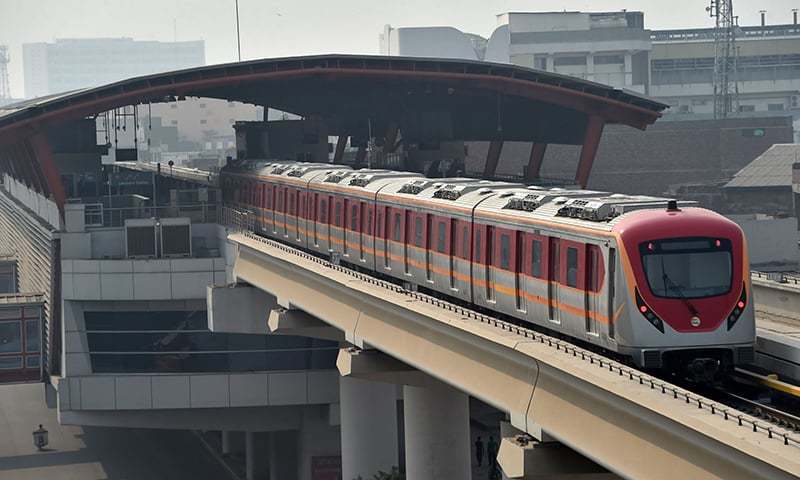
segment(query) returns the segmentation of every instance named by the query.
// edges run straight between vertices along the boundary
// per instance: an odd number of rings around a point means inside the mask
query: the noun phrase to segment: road
[[[47,409],[44,400],[44,388],[42,384],[0,385],[0,480],[183,480],[228,480],[229,476],[207,451],[192,432],[185,431],[63,426],[58,424],[55,409]],[[32,443],[32,432],[42,423],[49,432],[50,443],[46,451],[38,452]]]

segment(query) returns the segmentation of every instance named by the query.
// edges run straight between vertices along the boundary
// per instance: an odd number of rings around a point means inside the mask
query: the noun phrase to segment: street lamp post
[[[242,59],[241,54],[240,30],[239,19],[239,15],[238,0],[235,0],[236,25],[237,41],[238,60],[240,63]]]

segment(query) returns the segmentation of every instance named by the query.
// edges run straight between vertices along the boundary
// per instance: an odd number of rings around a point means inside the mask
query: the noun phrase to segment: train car
[[[470,270],[470,243],[473,213],[476,206],[497,191],[519,187],[522,185],[473,179],[455,178],[451,179],[427,179],[389,185],[378,194],[377,201],[378,215],[388,220],[383,231],[378,232],[378,251],[384,253],[382,260],[377,262],[375,270],[410,284],[421,286],[466,301],[472,302],[472,286]]]
[[[327,229],[329,234],[326,242],[327,252],[315,245],[312,249],[324,253],[332,254],[343,261],[370,270],[375,270],[375,208],[376,196],[380,190],[391,183],[408,181],[420,178],[419,174],[382,170],[371,170],[366,169],[353,171],[333,171],[326,175],[316,178],[309,183],[308,191],[323,210],[323,201],[329,211],[325,218],[319,217],[320,229]]]
[[[225,201],[262,213],[273,226],[260,232],[284,242],[296,243],[322,255],[334,254],[341,261],[441,295],[524,321],[628,357],[638,367],[678,371],[697,380],[709,380],[737,365],[753,362],[755,326],[744,235],[738,225],[713,212],[671,199],[581,190],[549,189],[467,179],[428,179],[404,172],[310,168],[297,164],[260,173],[241,169],[232,180],[223,170],[223,187],[242,190],[225,192]],[[265,200],[256,193],[262,189],[285,193],[283,202]],[[292,218],[299,215],[306,223],[294,225]]]

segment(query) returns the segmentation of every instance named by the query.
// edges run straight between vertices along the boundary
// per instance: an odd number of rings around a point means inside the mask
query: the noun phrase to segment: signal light
[[[715,245],[716,247],[720,247],[721,245],[721,240],[717,239],[716,241],[715,239]]]
[[[658,330],[662,333],[664,333],[664,328],[663,321],[653,312],[650,309],[644,302],[638,290],[639,289],[635,289],[635,298],[636,304],[639,310],[648,321],[652,325]]]
[[[727,328],[728,330],[732,329],[735,324],[738,320],[740,316],[743,312],[746,305],[746,288],[743,283],[741,295],[739,299],[729,315],[727,319]]]

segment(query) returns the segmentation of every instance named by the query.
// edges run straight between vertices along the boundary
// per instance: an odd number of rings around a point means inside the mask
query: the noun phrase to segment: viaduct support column
[[[404,386],[404,414],[406,461],[406,479],[411,480],[466,479],[471,478],[469,403],[467,395],[444,384],[438,383],[430,387]]]
[[[392,467],[398,467],[397,387],[393,384],[366,380],[345,376],[340,378],[341,446],[343,479],[371,478],[380,471],[390,471]]]

